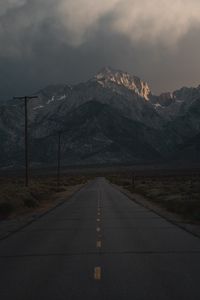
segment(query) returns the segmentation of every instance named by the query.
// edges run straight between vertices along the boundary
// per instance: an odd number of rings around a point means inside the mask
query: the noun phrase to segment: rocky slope
[[[152,95],[149,85],[137,77],[121,71],[105,68],[88,81],[74,86],[64,85],[49,86],[37,93],[38,99],[29,102],[29,139],[31,152],[30,157],[33,164],[38,165],[44,164],[52,165],[56,163],[56,156],[58,131],[62,131],[62,159],[64,164],[119,163],[141,163],[165,161],[180,156],[182,160],[190,159],[187,149],[188,146],[194,152],[198,148],[196,145],[200,131],[200,86],[196,88],[183,88],[172,93],[166,93],[159,96]],[[0,166],[18,166],[23,164],[23,135],[24,117],[23,104],[16,101],[10,101],[8,105],[0,105],[0,134],[1,138],[0,155]]]

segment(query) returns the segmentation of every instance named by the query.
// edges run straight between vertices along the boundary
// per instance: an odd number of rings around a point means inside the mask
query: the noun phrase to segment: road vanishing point
[[[98,178],[88,184],[75,194],[70,199],[24,228],[0,242],[0,300],[77,300],[81,299],[94,300],[192,300],[200,300],[200,239],[167,221],[153,212],[137,204],[131,200],[103,178]]]

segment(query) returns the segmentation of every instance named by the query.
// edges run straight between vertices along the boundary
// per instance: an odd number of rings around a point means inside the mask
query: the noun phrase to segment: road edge
[[[37,216],[33,215],[27,218],[22,224],[16,225],[16,228],[10,231],[6,231],[6,232],[1,234],[0,237],[0,241],[4,240],[17,233],[18,232],[19,232],[25,228],[43,217],[51,212],[57,208],[61,206],[67,201],[68,201],[73,197],[85,187],[90,183],[87,182],[86,184],[82,184],[81,187],[80,187],[67,197],[65,199],[61,198],[59,199],[58,197],[58,202],[53,206],[49,208],[43,212],[36,215]]]
[[[165,220],[189,233],[198,238],[200,238],[200,226],[188,224],[189,223],[184,224],[180,217],[177,215],[169,212],[155,204],[152,204],[148,199],[143,196],[139,194],[134,193],[134,194],[127,190],[122,187],[112,183],[110,184],[122,193],[125,195],[132,201],[147,209],[148,209],[156,214],[160,217],[164,218]]]

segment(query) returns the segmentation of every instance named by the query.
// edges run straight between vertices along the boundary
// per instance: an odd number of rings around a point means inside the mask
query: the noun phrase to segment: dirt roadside
[[[68,200],[86,184],[77,184],[79,185],[68,186],[66,190],[67,191],[56,193],[53,195],[49,197],[51,197],[50,202],[48,198],[44,201],[42,201],[42,203],[39,207],[32,210],[31,212],[23,214],[16,215],[12,215],[11,218],[6,219],[0,221],[0,240],[4,239],[11,235],[30,224],[43,216],[47,213],[54,209]]]
[[[192,224],[190,221],[183,218],[179,215],[172,213],[161,207],[152,202],[145,197],[141,195],[136,193],[132,193],[126,189],[118,185],[114,184],[111,184],[121,192],[140,205],[154,212],[158,215],[164,218],[168,221],[179,227],[196,236],[200,238],[200,224]]]

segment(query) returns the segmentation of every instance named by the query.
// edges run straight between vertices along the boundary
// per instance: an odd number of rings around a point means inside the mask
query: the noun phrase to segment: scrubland
[[[24,179],[21,177],[0,177],[0,219],[3,219],[13,217],[17,215],[22,215],[31,212],[37,211],[41,208],[50,204],[52,205],[62,193],[69,190],[73,186],[84,184],[87,180],[87,178],[83,176],[62,176],[59,188],[58,189],[57,183],[57,179],[52,176],[39,176],[31,179],[29,187],[25,187],[24,183]]]
[[[112,182],[121,186],[129,190],[130,192],[143,195],[148,200],[158,205],[171,212],[181,215],[185,219],[189,220],[193,222],[200,222],[200,176],[196,175],[168,176],[135,176],[134,181],[130,174],[118,174],[108,176],[108,179]]]

